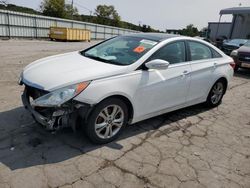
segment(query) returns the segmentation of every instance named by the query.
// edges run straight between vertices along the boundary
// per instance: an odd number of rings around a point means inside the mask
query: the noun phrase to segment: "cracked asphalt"
[[[82,132],[73,133],[71,129],[64,129],[55,133],[46,131],[36,124],[22,106],[20,96],[23,88],[17,85],[18,76],[24,66],[37,59],[51,55],[85,48],[92,43],[66,43],[43,41],[12,40],[8,41],[0,41],[0,150],[0,188],[37,188],[56,187],[65,188],[124,187],[131,188],[135,187],[154,188],[166,187],[175,188],[201,188],[205,187],[214,188],[250,188],[250,70],[240,70],[235,76],[219,108],[209,109],[202,105],[198,105],[153,118],[127,127],[119,140],[109,144],[100,146],[92,145],[86,138]]]

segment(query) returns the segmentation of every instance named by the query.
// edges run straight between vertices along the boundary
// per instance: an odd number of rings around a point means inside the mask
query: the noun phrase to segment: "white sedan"
[[[93,142],[101,144],[109,142],[117,138],[126,124],[132,124],[162,114],[182,108],[204,102],[211,107],[219,106],[226,91],[229,82],[233,76],[233,69],[235,65],[232,59],[212,45],[202,40],[186,37],[173,35],[150,33],[142,33],[115,37],[84,50],[54,56],[41,59],[27,66],[23,71],[20,78],[20,85],[24,84],[25,88],[22,98],[25,107],[29,110],[36,121],[51,130],[56,130],[69,125],[75,130],[81,125],[89,139]]]

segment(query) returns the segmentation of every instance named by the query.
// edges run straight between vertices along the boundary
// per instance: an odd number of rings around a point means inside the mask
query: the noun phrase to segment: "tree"
[[[144,32],[152,32],[157,30],[154,30],[150,27],[152,26],[147,25],[143,25],[141,31]]]
[[[181,30],[180,33],[182,35],[194,37],[194,36],[198,36],[199,34],[199,32],[197,28],[193,26],[195,25],[191,24],[189,25],[184,29]]]
[[[70,19],[75,18],[73,17],[80,15],[78,13],[78,9],[76,7],[72,7],[72,5],[70,4],[66,4],[65,7],[65,15],[66,13],[65,18],[69,18]]]
[[[0,9],[12,11],[20,12],[24,13],[33,14],[41,15],[41,13],[33,9],[25,7],[19,6],[12,4],[1,4],[4,2],[0,2]]]
[[[7,6],[8,2],[8,0],[0,0],[0,5],[4,5]]]
[[[44,0],[41,4],[40,8],[41,8],[42,13],[47,16],[57,17],[61,18],[65,18],[66,17],[65,4],[65,0]]]
[[[121,18],[118,13],[115,9],[115,7],[111,5],[112,6],[102,5],[98,5],[95,11],[95,15],[97,16],[97,23],[102,24],[112,25],[115,26],[119,27],[121,23]]]

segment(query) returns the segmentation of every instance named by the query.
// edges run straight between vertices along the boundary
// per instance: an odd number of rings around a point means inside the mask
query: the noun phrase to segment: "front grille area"
[[[223,52],[224,50],[224,53],[228,54],[229,56],[230,54],[233,50],[237,49],[237,47],[228,45],[223,45],[222,50]]]
[[[250,52],[249,54],[245,53],[239,53],[239,61],[246,62],[250,62]]]
[[[224,49],[229,50],[233,50],[238,48],[239,47],[228,45],[224,45],[224,47],[223,45]]]
[[[82,110],[83,106],[79,104],[80,106],[77,107],[75,106],[77,103],[68,102],[59,107],[44,107],[32,106],[32,101],[49,93],[50,92],[46,91],[25,85],[25,89],[22,98],[25,108],[29,110],[36,121],[46,127],[46,129],[51,130],[57,130],[61,128],[66,127],[72,126],[74,128],[76,125],[76,121],[79,116],[78,114],[78,110]]]

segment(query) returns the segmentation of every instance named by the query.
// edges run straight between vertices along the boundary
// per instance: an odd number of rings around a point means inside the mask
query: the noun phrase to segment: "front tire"
[[[222,99],[225,93],[226,87],[226,83],[222,80],[218,80],[213,86],[209,93],[209,94],[206,101],[206,105],[210,107],[215,107],[221,104]]]
[[[94,108],[87,121],[86,127],[85,128],[86,134],[90,141],[96,144],[104,144],[112,141],[116,139],[121,133],[128,121],[128,109],[125,103],[121,100],[117,98],[112,98],[104,100],[100,103]]]

